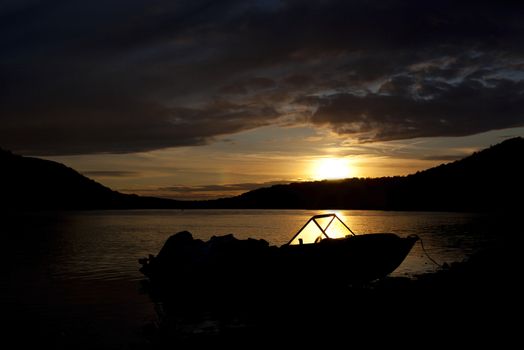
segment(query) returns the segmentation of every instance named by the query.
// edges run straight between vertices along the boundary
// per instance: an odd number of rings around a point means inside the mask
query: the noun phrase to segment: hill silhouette
[[[46,210],[56,209],[71,210],[94,209],[117,209],[163,207],[177,207],[178,201],[124,194],[114,191],[62,164],[47,160],[17,155],[0,149],[0,181],[1,187],[0,208],[11,210]]]
[[[524,138],[517,137],[510,139],[460,160],[406,176],[374,178],[355,178],[342,180],[293,183],[257,189],[238,196],[209,202],[209,207],[236,208],[292,208],[315,209],[325,208],[340,209],[420,210],[437,211],[473,211],[512,210],[523,208],[524,188],[524,171],[521,163],[524,152]]]
[[[517,137],[510,139],[457,161],[405,176],[374,178],[357,178],[327,181],[301,182],[256,189],[234,197],[203,201],[181,201],[125,194],[110,189],[57,162],[16,155],[0,149],[0,177],[2,192],[0,207],[13,210],[74,209],[192,208],[283,209],[358,209],[448,211],[515,211],[524,209],[524,172],[521,161],[524,150],[524,138]]]

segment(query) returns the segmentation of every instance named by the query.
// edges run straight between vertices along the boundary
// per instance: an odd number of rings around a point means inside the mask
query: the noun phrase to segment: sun
[[[312,174],[314,179],[318,180],[331,179],[340,179],[347,178],[355,176],[354,168],[351,165],[349,160],[344,158],[323,158],[315,161],[313,165]]]

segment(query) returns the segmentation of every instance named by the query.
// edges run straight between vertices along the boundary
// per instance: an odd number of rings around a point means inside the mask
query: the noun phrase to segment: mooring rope
[[[419,240],[423,251],[426,256],[430,261],[436,265],[441,268],[443,268],[443,264],[439,264],[436,260],[432,258],[426,250],[424,246],[424,245],[423,241],[421,237],[417,235],[415,235],[418,239]]]

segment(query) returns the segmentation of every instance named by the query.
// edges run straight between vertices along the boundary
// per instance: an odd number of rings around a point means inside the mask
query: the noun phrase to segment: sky
[[[334,178],[404,175],[458,159],[511,137],[524,136],[524,5],[519,1],[297,1],[104,0],[3,0],[0,4],[0,147],[16,153],[59,161],[113,189],[124,192],[180,199],[205,199],[234,195],[271,184]]]

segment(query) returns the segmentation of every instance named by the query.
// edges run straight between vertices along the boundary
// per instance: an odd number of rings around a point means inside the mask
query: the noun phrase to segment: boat
[[[394,271],[404,260],[418,239],[416,235],[402,237],[392,233],[380,233],[356,234],[334,213],[314,215],[304,225],[287,243],[279,247],[270,245],[263,239],[238,240],[232,235],[214,236],[206,242],[192,237],[191,233],[184,231],[170,236],[156,257],[150,254],[148,258],[138,259],[142,266],[140,271],[157,285],[170,286],[176,289],[182,285],[186,289],[191,286],[193,290],[203,288],[245,285],[256,286],[272,284],[316,283],[337,282],[367,282],[382,278]]]

